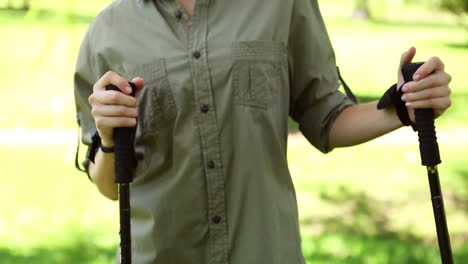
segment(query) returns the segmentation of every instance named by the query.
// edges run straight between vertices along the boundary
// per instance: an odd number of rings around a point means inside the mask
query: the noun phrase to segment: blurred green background
[[[0,215],[0,264],[71,263],[112,264],[118,242],[118,205],[100,196],[85,175],[76,171],[73,164],[77,138],[72,82],[74,64],[83,35],[97,13],[108,4],[109,0],[56,1],[50,0],[0,1],[0,82],[2,93],[0,97],[0,197],[2,211]],[[372,142],[351,148],[338,149],[326,156],[315,150],[298,134],[292,132],[288,151],[290,166],[297,190],[304,251],[308,263],[372,264],[405,263],[435,264],[440,262],[426,172],[420,162],[416,135],[407,127]],[[367,1],[319,0],[343,77],[362,101],[377,99],[396,79],[396,72],[401,54],[413,45],[418,49],[416,61],[423,61],[437,54],[446,64],[446,70],[452,75],[453,107],[436,122],[443,164],[439,168],[456,263],[468,263],[468,111],[462,109],[468,102],[467,84],[468,34],[465,14],[456,14],[438,8],[438,1],[371,0]]]

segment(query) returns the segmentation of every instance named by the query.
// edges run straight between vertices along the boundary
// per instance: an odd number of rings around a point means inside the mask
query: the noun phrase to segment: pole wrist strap
[[[394,84],[387,90],[379,101],[377,105],[377,109],[381,110],[386,108],[392,105],[395,107],[397,114],[401,122],[405,126],[411,126],[415,132],[416,130],[415,125],[411,122],[407,108],[404,101],[401,100],[403,93],[401,89],[397,89],[397,84]]]

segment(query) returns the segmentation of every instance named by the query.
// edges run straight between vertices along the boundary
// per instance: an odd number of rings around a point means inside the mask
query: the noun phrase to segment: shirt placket
[[[188,47],[190,67],[192,76],[193,84],[194,97],[197,108],[196,121],[199,129],[202,151],[202,159],[204,163],[204,170],[207,186],[209,238],[209,250],[208,263],[217,264],[228,263],[228,237],[226,215],[225,186],[225,178],[222,169],[221,153],[219,137],[219,131],[216,116],[216,111],[208,64],[207,49],[208,15],[208,9],[210,0],[197,0],[193,16],[191,20]]]

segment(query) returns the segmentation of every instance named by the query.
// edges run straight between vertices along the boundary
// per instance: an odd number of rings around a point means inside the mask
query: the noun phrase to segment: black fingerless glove
[[[394,84],[389,88],[378,102],[377,109],[381,110],[386,108],[392,105],[394,105],[398,116],[400,120],[404,126],[412,126],[413,130],[416,131],[414,124],[411,122],[407,108],[404,101],[400,100],[403,94],[401,87],[397,90],[397,84]]]

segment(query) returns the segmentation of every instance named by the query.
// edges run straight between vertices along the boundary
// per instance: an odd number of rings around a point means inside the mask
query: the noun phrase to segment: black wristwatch
[[[97,130],[96,130],[93,135],[92,138],[93,144],[94,146],[94,142],[97,142],[97,146],[101,149],[102,152],[107,153],[114,153],[114,148],[112,147],[104,147],[102,144],[101,138]]]

